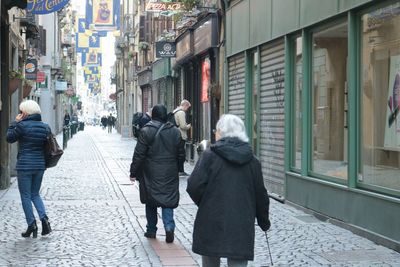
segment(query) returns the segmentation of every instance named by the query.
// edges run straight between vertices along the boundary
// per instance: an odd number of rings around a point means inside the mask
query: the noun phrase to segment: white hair
[[[41,110],[39,105],[33,100],[26,100],[21,103],[19,107],[20,111],[21,111],[28,114],[28,115],[37,114],[41,114]]]
[[[243,121],[237,116],[232,114],[223,114],[217,123],[216,128],[217,132],[218,130],[221,137],[221,138],[226,137],[235,137],[241,140],[242,141],[247,142],[249,141]]]
[[[182,107],[186,106],[190,107],[191,105],[191,104],[188,100],[184,99],[183,101],[182,99],[180,106]]]

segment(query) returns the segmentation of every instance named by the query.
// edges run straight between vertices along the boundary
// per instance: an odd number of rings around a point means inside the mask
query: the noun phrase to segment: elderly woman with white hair
[[[196,253],[202,255],[202,267],[213,267],[220,266],[220,258],[227,258],[228,266],[242,267],[247,265],[248,260],[254,260],[255,218],[263,231],[267,231],[270,227],[269,214],[269,198],[263,182],[261,165],[258,159],[254,156],[246,134],[243,121],[235,115],[225,114],[219,120],[216,127],[216,143],[204,151],[195,168],[188,180],[187,191],[192,199],[198,207],[197,213],[194,225],[192,250]]]
[[[14,122],[12,122],[7,131],[7,142],[13,143],[18,141],[19,145],[18,155],[16,167],[18,183],[18,187],[25,216],[28,227],[26,231],[22,233],[22,237],[30,237],[31,233],[36,239],[38,229],[33,211],[32,202],[36,209],[42,223],[42,235],[46,235],[50,233],[51,229],[43,202],[39,193],[44,173],[46,169],[45,162],[45,154],[44,149],[48,134],[51,132],[50,127],[41,121],[41,110],[38,104],[32,100],[28,100],[21,103],[19,107],[20,111]]]

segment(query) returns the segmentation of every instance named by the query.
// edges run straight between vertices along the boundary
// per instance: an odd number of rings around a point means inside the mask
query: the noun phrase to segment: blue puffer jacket
[[[44,170],[46,169],[45,165],[44,148],[48,133],[50,132],[49,126],[41,121],[41,114],[33,114],[18,122],[13,122],[9,127],[7,131],[7,142],[12,143],[19,141],[19,148],[17,160],[16,170]]]

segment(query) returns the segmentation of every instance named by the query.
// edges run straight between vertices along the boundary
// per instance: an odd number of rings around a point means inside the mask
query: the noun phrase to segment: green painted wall
[[[362,228],[389,238],[400,245],[400,201],[389,198],[379,197],[373,193],[363,192],[359,190],[349,190],[344,187],[315,179],[303,179],[296,176],[287,175],[286,180],[286,198],[287,200],[307,208],[329,216],[349,224],[352,224]]]
[[[232,5],[227,12],[226,20],[227,34],[227,55],[230,56],[263,43],[265,43],[273,39],[309,26],[353,8],[374,1],[372,0],[242,0],[236,4]]]

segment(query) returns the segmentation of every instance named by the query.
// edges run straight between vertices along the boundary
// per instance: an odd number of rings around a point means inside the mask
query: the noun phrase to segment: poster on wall
[[[390,57],[390,72],[389,81],[388,96],[386,118],[387,118],[386,122],[384,142],[384,147],[390,149],[394,149],[396,150],[400,148],[400,117],[399,113],[400,105],[400,55]]]

